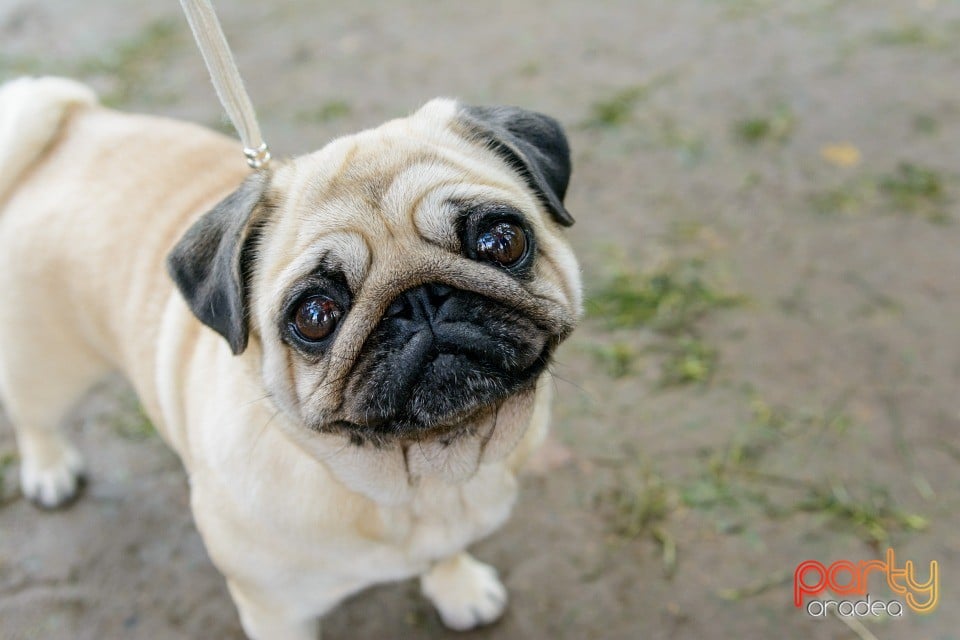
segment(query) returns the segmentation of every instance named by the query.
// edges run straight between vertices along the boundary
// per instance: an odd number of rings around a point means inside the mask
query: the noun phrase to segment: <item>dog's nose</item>
[[[530,321],[503,304],[476,292],[437,283],[427,283],[401,292],[389,303],[386,313],[367,339],[352,372],[345,394],[345,415],[350,421],[384,433],[411,432],[421,428],[448,424],[455,418],[461,420],[466,411],[497,402],[539,374],[546,362],[546,335]]]
[[[381,324],[402,346],[393,354],[397,362],[402,364],[404,370],[416,373],[426,364],[445,354],[465,357],[475,362],[484,362],[500,368],[511,369],[516,367],[518,345],[504,345],[500,331],[492,334],[483,321],[486,316],[483,311],[487,302],[479,295],[438,283],[427,283],[402,292],[390,305]]]
[[[454,288],[438,283],[428,283],[406,291],[393,301],[387,310],[385,317],[418,321],[430,323],[440,312],[453,293]]]

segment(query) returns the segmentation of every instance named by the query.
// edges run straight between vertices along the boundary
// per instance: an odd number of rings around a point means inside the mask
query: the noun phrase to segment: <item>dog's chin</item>
[[[514,393],[493,406],[479,409],[463,420],[412,438],[358,439],[354,428],[333,427],[305,429],[301,420],[279,421],[279,427],[294,443],[328,469],[334,477],[351,490],[367,497],[384,506],[398,506],[410,502],[422,487],[442,485],[452,487],[498,472],[498,463],[506,459],[517,447],[531,422],[535,406],[536,386]]]
[[[434,428],[415,438],[401,440],[399,445],[404,452],[407,468],[411,478],[424,477],[436,477],[446,482],[459,483],[467,480],[476,473],[480,465],[500,461],[509,455],[523,436],[529,423],[534,404],[534,389],[530,388],[518,393],[495,405],[475,410],[469,417],[444,428]]]

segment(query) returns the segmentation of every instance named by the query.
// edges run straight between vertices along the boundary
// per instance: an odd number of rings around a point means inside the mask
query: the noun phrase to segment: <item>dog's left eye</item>
[[[320,295],[315,295],[306,298],[298,305],[292,320],[293,327],[300,338],[309,342],[317,342],[329,336],[335,328],[342,314],[340,307],[330,298]]]
[[[478,258],[507,267],[519,262],[526,255],[527,245],[526,237],[522,228],[511,222],[502,221],[494,223],[477,236],[476,249]]]

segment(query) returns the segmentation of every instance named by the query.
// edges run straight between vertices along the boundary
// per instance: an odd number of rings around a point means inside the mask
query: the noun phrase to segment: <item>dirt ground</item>
[[[566,124],[575,154],[568,206],[578,222],[569,232],[584,267],[588,316],[557,357],[558,395],[551,443],[525,479],[515,515],[506,527],[474,550],[499,568],[513,599],[503,621],[465,637],[498,639],[671,638],[960,639],[960,211],[960,3],[950,0],[648,0],[471,2],[218,2],[265,132],[276,154],[305,153],[334,137],[410,111],[432,96],[451,95],[476,104],[512,103],[550,113]],[[0,638],[241,638],[235,611],[188,515],[186,482],[177,460],[157,439],[122,380],[107,380],[67,418],[92,469],[88,494],[69,511],[42,514],[18,496],[14,437],[0,416]],[[224,129],[218,105],[175,2],[6,0],[0,1],[0,80],[27,72],[52,72],[88,80],[113,106],[195,120]],[[864,619],[814,618],[792,605],[792,572],[800,561],[880,558],[888,547],[921,567],[940,563],[941,603],[933,614]],[[335,610],[324,622],[325,638],[452,638],[411,582],[372,589]],[[873,581],[873,599],[895,597],[881,581]]]

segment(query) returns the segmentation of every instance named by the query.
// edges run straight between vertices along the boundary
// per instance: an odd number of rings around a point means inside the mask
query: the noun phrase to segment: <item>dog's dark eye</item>
[[[293,324],[296,331],[302,339],[312,342],[320,341],[329,335],[335,328],[341,316],[341,310],[337,303],[325,296],[317,295],[305,298],[298,306],[293,318]]]
[[[477,238],[476,250],[478,258],[507,267],[516,263],[524,257],[527,249],[527,243],[525,234],[522,228],[510,222],[501,221],[495,223],[481,233]]]

